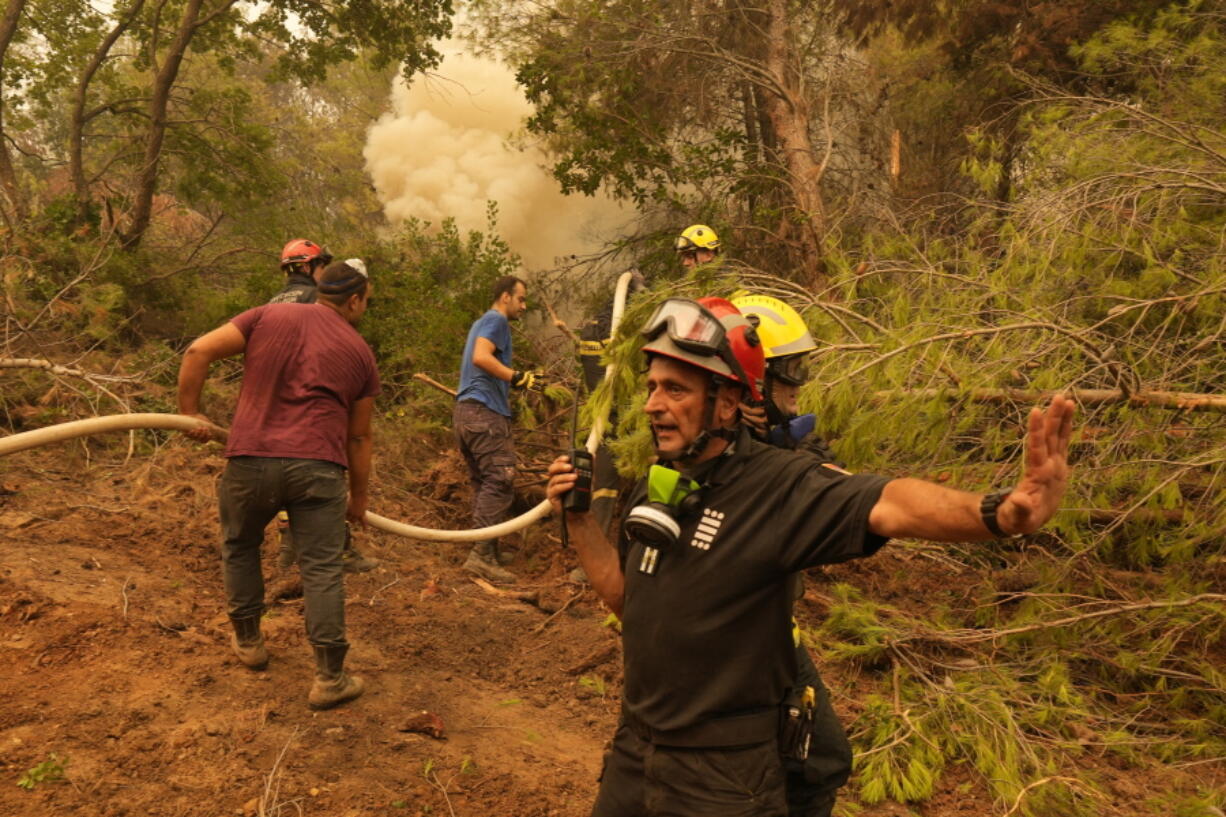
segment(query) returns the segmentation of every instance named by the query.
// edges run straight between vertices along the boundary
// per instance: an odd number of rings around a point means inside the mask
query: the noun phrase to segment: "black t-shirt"
[[[660,554],[653,576],[639,571],[645,547],[621,534],[619,547],[625,579],[623,622],[625,665],[625,703],[631,713],[652,728],[663,731],[684,729],[717,717],[766,708],[779,704],[796,674],[795,651],[791,636],[792,574],[805,568],[871,555],[887,541],[868,531],[868,516],[888,479],[864,475],[833,475],[811,455],[772,448],[741,432],[732,450],[692,476],[705,485],[701,512],[683,520],[677,545]],[[627,509],[644,501],[646,485],[641,481],[630,496]]]
[[[298,273],[293,273],[288,276],[286,286],[268,301],[269,304],[280,303],[315,303],[317,299],[317,285],[312,277]]]

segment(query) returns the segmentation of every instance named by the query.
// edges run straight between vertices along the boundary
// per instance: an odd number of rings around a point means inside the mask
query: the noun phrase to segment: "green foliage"
[[[518,260],[496,235],[495,211],[491,209],[490,232],[461,235],[453,221],[447,220],[434,231],[421,222],[409,221],[390,241],[373,245],[363,253],[373,278],[375,303],[363,319],[362,331],[376,352],[385,389],[390,389],[392,402],[401,401],[414,373],[421,372],[450,385],[457,384],[463,347],[457,340],[466,337],[471,324],[491,306],[493,282],[501,276],[518,272]],[[525,364],[525,350],[517,346],[517,365]]]
[[[831,640],[821,639],[832,656],[844,659],[858,659],[870,666],[879,664],[886,658],[890,629],[881,622],[877,606],[864,600],[862,594],[854,587],[840,583],[832,588],[834,602],[823,624],[823,632]]]
[[[888,798],[903,802],[922,800],[931,796],[945,761],[935,741],[903,714],[894,711],[889,701],[877,696],[870,696],[865,702],[865,719],[871,723],[870,731],[864,738],[863,747],[855,756],[856,774],[861,782],[860,798],[870,805]]]
[[[49,754],[47,759],[25,771],[18,780],[16,785],[31,792],[38,784],[46,783],[65,782],[65,768],[69,762],[67,757],[62,757],[53,752]]]
[[[585,676],[579,677],[578,682],[579,686],[589,690],[601,697],[606,697],[607,693],[607,685],[604,679],[600,676]]]

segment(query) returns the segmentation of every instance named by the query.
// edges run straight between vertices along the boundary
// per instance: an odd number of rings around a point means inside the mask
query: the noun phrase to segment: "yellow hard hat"
[[[721,246],[719,238],[711,227],[700,224],[695,224],[685,229],[675,240],[674,247],[677,252],[688,252],[701,249],[718,252]]]
[[[730,300],[751,322],[755,322],[768,364],[768,373],[774,368],[770,364],[772,359],[787,358],[804,354],[818,348],[799,313],[789,305],[781,300],[770,296],[754,294],[742,291],[734,294]],[[788,380],[800,378],[787,377]]]

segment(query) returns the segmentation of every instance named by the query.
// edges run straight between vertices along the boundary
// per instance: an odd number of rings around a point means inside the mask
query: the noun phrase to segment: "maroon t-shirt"
[[[280,303],[261,306],[245,311],[231,321],[246,337],[245,364],[240,394],[225,455],[319,459],[347,466],[348,415],[353,402],[379,394],[380,384],[374,356],[366,342],[342,316],[323,304]]]

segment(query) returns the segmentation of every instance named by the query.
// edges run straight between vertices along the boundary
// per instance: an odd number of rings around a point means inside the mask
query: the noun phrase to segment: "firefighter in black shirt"
[[[755,332],[733,306],[719,299],[667,299],[643,328],[649,361],[646,405],[659,462],[632,494],[616,548],[583,513],[567,513],[570,538],[597,594],[622,618],[625,662],[623,717],[606,762],[594,817],[786,815],[783,754],[798,754],[789,689],[797,673],[790,627],[792,575],[808,567],[871,555],[890,538],[914,537],[940,541],[976,541],[1036,531],[1056,511],[1068,481],[1067,450],[1072,424],[1072,402],[1056,395],[1047,410],[1030,412],[1024,473],[1017,487],[984,495],[961,492],[921,480],[852,475],[830,480],[814,457],[767,446],[736,427],[743,392],[755,398],[764,360]],[[576,477],[567,457],[553,462],[547,492],[557,514]]]

